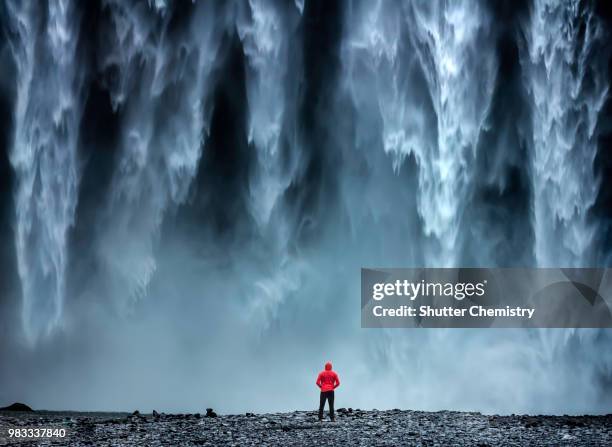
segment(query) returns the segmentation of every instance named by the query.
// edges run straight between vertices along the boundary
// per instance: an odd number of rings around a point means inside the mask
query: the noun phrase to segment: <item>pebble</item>
[[[0,433],[8,433],[8,428],[39,426],[65,428],[68,435],[64,438],[47,439],[36,445],[69,446],[138,446],[142,445],[161,446],[169,445],[198,446],[250,445],[285,446],[344,445],[383,446],[414,445],[495,446],[499,445],[528,446],[567,445],[576,446],[612,446],[612,415],[596,416],[487,416],[483,414],[445,411],[437,412],[404,411],[396,409],[388,411],[374,411],[338,409],[336,422],[318,422],[316,412],[306,411],[260,415],[252,413],[241,415],[217,415],[213,409],[206,409],[207,419],[196,419],[197,415],[164,415],[155,412],[151,415],[135,414],[117,414],[44,412],[44,420],[38,413],[0,414]],[[0,446],[4,441],[11,442],[0,435]],[[73,425],[65,425],[66,420],[75,421]]]

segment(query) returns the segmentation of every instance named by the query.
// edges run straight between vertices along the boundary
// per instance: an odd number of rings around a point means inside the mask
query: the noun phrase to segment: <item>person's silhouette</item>
[[[331,362],[326,362],[324,370],[320,372],[315,383],[321,389],[320,397],[320,401],[318,417],[321,422],[323,418],[323,412],[326,400],[329,402],[329,412],[330,418],[333,422],[335,420],[334,413],[334,391],[340,384],[340,382],[337,373],[333,371]]]

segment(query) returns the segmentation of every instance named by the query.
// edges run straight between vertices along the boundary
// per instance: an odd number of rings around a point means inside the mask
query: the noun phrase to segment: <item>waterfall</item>
[[[276,261],[273,268],[255,282],[254,291],[248,295],[250,313],[265,323],[274,315],[287,297],[299,289],[302,263],[290,256],[287,249],[291,232],[284,212],[278,212],[273,217],[273,211],[281,205],[282,196],[290,185],[295,171],[283,162],[283,146],[290,153],[298,153],[300,145],[295,125],[298,103],[295,87],[301,72],[299,68],[299,58],[291,44],[298,22],[298,17],[303,11],[303,3],[296,1],[295,9],[285,3],[259,0],[249,0],[246,7],[242,7],[236,21],[236,27],[242,44],[246,63],[246,89],[248,104],[248,141],[256,152],[256,170],[249,182],[249,196],[250,211],[261,231],[273,236],[270,242]]]
[[[601,27],[587,3],[572,0],[559,2],[555,1],[537,0],[532,7],[531,19],[525,29],[526,43],[523,58],[527,87],[532,100],[533,132],[532,174],[533,182],[533,222],[536,238],[534,251],[537,264],[543,266],[590,266],[596,257],[592,245],[596,228],[588,219],[588,213],[595,201],[599,188],[594,171],[594,162],[597,150],[595,129],[609,89],[604,59],[594,54],[603,37]]]
[[[592,2],[531,0],[524,5],[476,0],[340,0],[131,1],[113,0],[31,2],[10,0],[0,5],[0,59],[7,68],[0,73],[0,112],[9,107],[12,119],[0,124],[11,138],[1,169],[13,169],[0,217],[9,216],[15,233],[0,236],[16,253],[3,256],[18,273],[18,287],[0,296],[0,323],[22,320],[0,337],[0,363],[14,357],[12,369],[0,369],[0,383],[8,383],[17,401],[29,400],[44,407],[100,404],[100,408],[152,408],[168,402],[187,402],[179,411],[200,409],[204,398],[229,403],[225,411],[270,410],[266,390],[277,385],[267,371],[273,361],[284,381],[278,390],[294,408],[311,405],[304,374],[327,355],[348,374],[347,391],[352,406],[523,412],[587,412],[609,407],[610,359],[607,331],[522,331],[470,330],[366,331],[359,328],[359,267],[552,266],[590,266],[610,257],[609,212],[610,157],[605,146],[610,130],[609,43],[610,22]],[[235,400],[215,384],[219,376],[242,388],[256,373],[262,382]],[[59,399],[45,377],[72,391]],[[68,380],[77,364],[83,381]],[[158,383],[181,384],[162,389]],[[508,382],[518,390],[508,395]],[[34,379],[26,384],[22,371]]]
[[[434,237],[438,244],[431,252],[427,262],[433,265],[454,266],[459,260],[457,242],[462,212],[467,200],[479,138],[485,124],[495,85],[497,64],[490,28],[490,18],[481,3],[469,1],[461,2],[411,2],[402,7],[395,3],[379,1],[358,3],[354,11],[357,28],[350,27],[345,57],[349,77],[353,78],[351,90],[357,96],[366,94],[370,83],[377,89],[379,111],[383,122],[382,137],[384,150],[392,155],[395,169],[399,170],[404,159],[414,154],[419,170],[418,211],[423,220],[423,235]],[[364,76],[359,72],[365,68],[356,60],[364,60],[373,79]],[[355,98],[356,104],[363,99]]]
[[[285,20],[277,4],[258,0],[249,0],[248,9],[237,23],[237,27],[244,49],[245,56],[248,62],[247,75],[247,90],[249,113],[248,141],[256,147],[258,158],[258,165],[261,171],[252,183],[252,213],[261,226],[267,224],[274,205],[288,184],[281,171],[279,148],[281,133],[285,124],[285,113],[290,104],[285,104],[288,94],[285,90],[291,84],[285,79],[288,75],[289,49],[289,25]]]
[[[12,33],[10,46],[17,68],[14,139],[10,159],[16,175],[16,229],[15,233],[19,275],[21,279],[23,299],[22,315],[25,334],[32,341],[61,322],[63,307],[67,258],[67,233],[73,223],[81,172],[77,155],[80,117],[82,112],[84,71],[77,55],[79,15],[73,2],[68,0],[48,1],[47,10],[41,9],[41,5],[28,2],[9,2],[6,7]]]
[[[113,182],[112,194],[107,205],[108,226],[102,229],[100,248],[101,254],[113,277],[117,278],[128,296],[135,298],[143,296],[157,266],[154,250],[160,224],[168,208],[184,202],[192,180],[196,173],[208,127],[205,102],[209,99],[210,72],[214,67],[223,25],[215,23],[216,16],[222,15],[212,3],[204,2],[194,6],[193,17],[179,30],[170,29],[171,16],[165,2],[156,2],[153,7],[141,2],[131,3],[109,0],[104,4],[111,12],[111,20],[104,32],[107,41],[101,63],[102,70],[114,73],[109,88],[114,106],[121,111],[120,157]]]
[[[521,61],[527,90],[531,100],[532,126],[531,171],[533,195],[533,223],[535,242],[533,249],[536,264],[543,267],[562,266],[571,267],[592,266],[603,252],[594,246],[598,228],[596,222],[590,221],[588,215],[599,193],[600,181],[596,179],[594,162],[597,154],[597,125],[609,91],[605,58],[596,53],[605,40],[601,27],[588,2],[536,0],[531,8],[531,18],[524,28],[525,41],[522,47]],[[601,333],[570,330],[561,332],[539,330],[536,334],[542,356],[548,360],[561,355],[578,338],[586,347],[595,345],[603,338]],[[603,369],[609,368],[610,360],[602,356]]]

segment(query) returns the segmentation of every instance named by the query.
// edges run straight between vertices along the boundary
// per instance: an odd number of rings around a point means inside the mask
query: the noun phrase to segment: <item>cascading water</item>
[[[36,4],[25,2],[10,2],[6,5],[11,34],[10,45],[17,69],[14,141],[10,158],[17,177],[15,206],[15,232],[19,275],[21,279],[23,299],[22,319],[26,336],[31,340],[50,331],[62,319],[67,259],[67,240],[69,227],[73,224],[80,178],[80,169],[77,158],[77,152],[85,70],[81,66],[77,53],[79,16],[72,1],[50,1],[45,9]]]
[[[575,267],[596,265],[596,259],[605,254],[593,245],[597,235],[597,223],[589,220],[589,213],[596,201],[600,186],[595,173],[595,160],[597,153],[597,137],[596,130],[600,114],[606,101],[609,87],[604,58],[595,53],[601,48],[604,37],[601,25],[593,13],[591,4],[571,0],[562,2],[537,0],[532,7],[530,20],[524,30],[525,41],[522,46],[522,58],[526,87],[531,100],[533,125],[532,148],[533,227],[535,236],[534,255],[536,264],[543,267],[560,266]],[[602,335],[596,332],[577,333],[569,330],[561,332],[537,331],[537,339],[541,346],[540,352],[544,358],[551,359],[572,343],[572,338],[578,338],[586,345],[593,345]],[[602,363],[607,366],[609,359],[603,358]]]
[[[411,155],[415,158],[418,170],[417,210],[422,222],[425,252],[421,261],[413,258],[410,262],[423,265],[452,267],[460,264],[461,254],[459,239],[463,214],[470,198],[470,190],[475,173],[476,153],[492,99],[497,73],[496,55],[489,14],[482,3],[467,1],[397,3],[379,1],[350,3],[348,22],[358,24],[348,28],[343,54],[347,84],[358,114],[365,114],[363,134],[375,132],[369,124],[378,112],[382,123],[380,134],[384,151],[391,155],[395,173],[400,171]],[[398,386],[406,379],[418,384],[424,371],[414,367],[415,361],[424,365],[436,362],[422,355],[422,346],[449,344],[456,337],[453,331],[440,330],[436,332],[423,331],[409,338],[397,338],[392,330],[381,336],[379,343],[389,359],[389,380]],[[427,400],[417,385],[400,393],[405,400],[423,402]],[[367,99],[372,94],[370,86],[375,86],[375,100]]]
[[[157,266],[154,251],[158,230],[168,206],[184,203],[191,182],[196,172],[208,126],[205,106],[209,93],[209,75],[214,66],[222,26],[213,24],[216,8],[211,4],[197,4],[191,20],[178,30],[170,29],[170,15],[164,2],[157,2],[153,8],[144,3],[128,3],[109,0],[103,5],[110,11],[111,19],[104,33],[108,43],[103,49],[102,69],[113,73],[109,87],[114,107],[121,110],[120,157],[113,182],[112,194],[108,204],[108,226],[102,229],[100,249],[112,276],[120,280],[121,286],[132,298],[144,295]]]
[[[273,207],[286,185],[279,178],[279,146],[285,111],[287,64],[289,59],[288,46],[285,37],[283,17],[272,3],[255,0],[250,0],[248,16],[238,23],[238,30],[249,65],[247,72],[247,91],[249,107],[249,121],[248,136],[249,142],[253,143],[258,153],[259,165],[262,171],[253,186],[253,213],[262,226],[267,223]]]
[[[414,148],[422,154],[418,158],[422,164],[420,187],[424,195],[420,202],[420,212],[424,219],[424,234],[434,234],[441,244],[441,258],[435,260],[436,265],[452,266],[457,264],[457,258],[454,254],[462,209],[467,199],[467,190],[471,179],[478,141],[490,106],[495,80],[497,64],[494,49],[491,44],[490,20],[486,12],[481,11],[482,5],[475,2],[432,3],[413,4],[408,29],[429,89],[437,121],[437,137],[434,147],[428,147],[420,144]]]
[[[433,236],[440,245],[432,250],[426,262],[432,265],[455,266],[458,260],[457,241],[462,211],[467,199],[479,137],[485,123],[495,84],[497,64],[490,28],[490,19],[479,2],[413,2],[402,7],[394,3],[379,1],[357,4],[351,22],[356,21],[360,25],[348,29],[346,56],[349,80],[360,76],[363,83],[349,87],[355,95],[367,92],[366,82],[376,86],[383,125],[382,135],[384,150],[393,155],[395,169],[399,169],[404,159],[411,154],[415,156],[419,169],[418,211],[423,220],[423,231],[426,236]],[[355,61],[360,58],[364,59],[374,79],[364,79],[359,71],[364,68]],[[425,84],[420,86],[418,76],[424,76]],[[420,90],[424,87],[428,90],[424,96]]]
[[[596,160],[608,161],[603,140],[608,103],[609,25],[590,2],[529,2],[526,9],[482,1],[267,1],[195,2],[99,0],[89,3],[49,0],[44,7],[12,0],[0,6],[0,59],[8,69],[0,75],[0,110],[9,103],[13,120],[0,124],[13,138],[8,152],[15,183],[0,215],[14,216],[14,233],[4,237],[3,246],[15,245],[20,287],[14,298],[0,296],[0,322],[21,314],[27,349],[18,334],[0,338],[0,365],[9,357],[17,359],[11,371],[0,368],[1,393],[47,407],[108,409],[167,406],[177,411],[201,408],[203,401],[230,411],[308,408],[311,367],[330,358],[350,379],[342,384],[347,406],[478,410],[496,412],[593,412],[609,406],[611,361],[605,331],[371,331],[359,329],[358,271],[361,266],[553,265],[585,266],[611,255],[603,233],[608,169],[593,171]],[[244,392],[235,398],[216,385],[220,376]],[[266,391],[272,387],[287,400],[271,402]],[[48,386],[49,381],[70,392],[60,397]],[[526,229],[511,238],[507,228]],[[16,371],[24,371],[32,371],[27,382]],[[76,368],[82,381],[69,380]],[[108,122],[98,126],[90,124],[101,117]],[[270,364],[280,373],[271,379]]]
[[[281,217],[271,222],[271,214],[293,179],[291,170],[283,169],[281,146],[283,140],[293,151],[298,144],[295,126],[291,123],[297,113],[294,97],[297,69],[290,70],[291,62],[297,62],[295,55],[290,54],[291,35],[295,32],[298,18],[304,7],[297,2],[293,11],[286,4],[257,0],[250,0],[247,8],[244,3],[236,22],[236,28],[242,43],[247,64],[246,73],[246,89],[248,104],[248,140],[257,152],[257,170],[250,182],[250,211],[261,231],[268,231],[271,227],[276,234],[274,244],[278,261],[271,275],[259,279],[255,284],[255,291],[249,297],[251,311],[262,319],[275,311],[289,293],[293,293],[299,286],[299,262],[290,261],[286,249],[290,233],[286,228],[287,224]],[[283,13],[285,9],[290,9],[289,13]]]
[[[597,146],[595,132],[600,113],[606,101],[609,86],[604,59],[594,53],[602,42],[603,36],[601,25],[593,15],[589,4],[576,1],[553,1],[539,0],[534,3],[529,24],[525,29],[526,45],[523,55],[526,81],[533,105],[533,155],[532,165],[535,244],[534,251],[537,264],[541,266],[556,266],[562,264],[569,267],[592,265],[596,257],[592,245],[596,229],[588,220],[588,213],[595,202],[599,188],[594,169]]]

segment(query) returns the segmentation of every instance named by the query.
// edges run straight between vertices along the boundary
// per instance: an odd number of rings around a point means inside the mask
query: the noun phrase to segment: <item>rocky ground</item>
[[[298,412],[274,414],[248,414],[216,416],[211,410],[207,414],[156,414],[37,412],[0,412],[0,445],[35,446],[137,446],[215,446],[219,445],[296,446],[310,445],[417,446],[523,446],[565,445],[572,446],[612,446],[612,415],[600,416],[490,416],[474,413],[444,411],[438,412],[400,411],[368,411],[340,409],[335,422],[318,422],[314,412]],[[8,438],[9,428],[65,428],[65,438]]]

